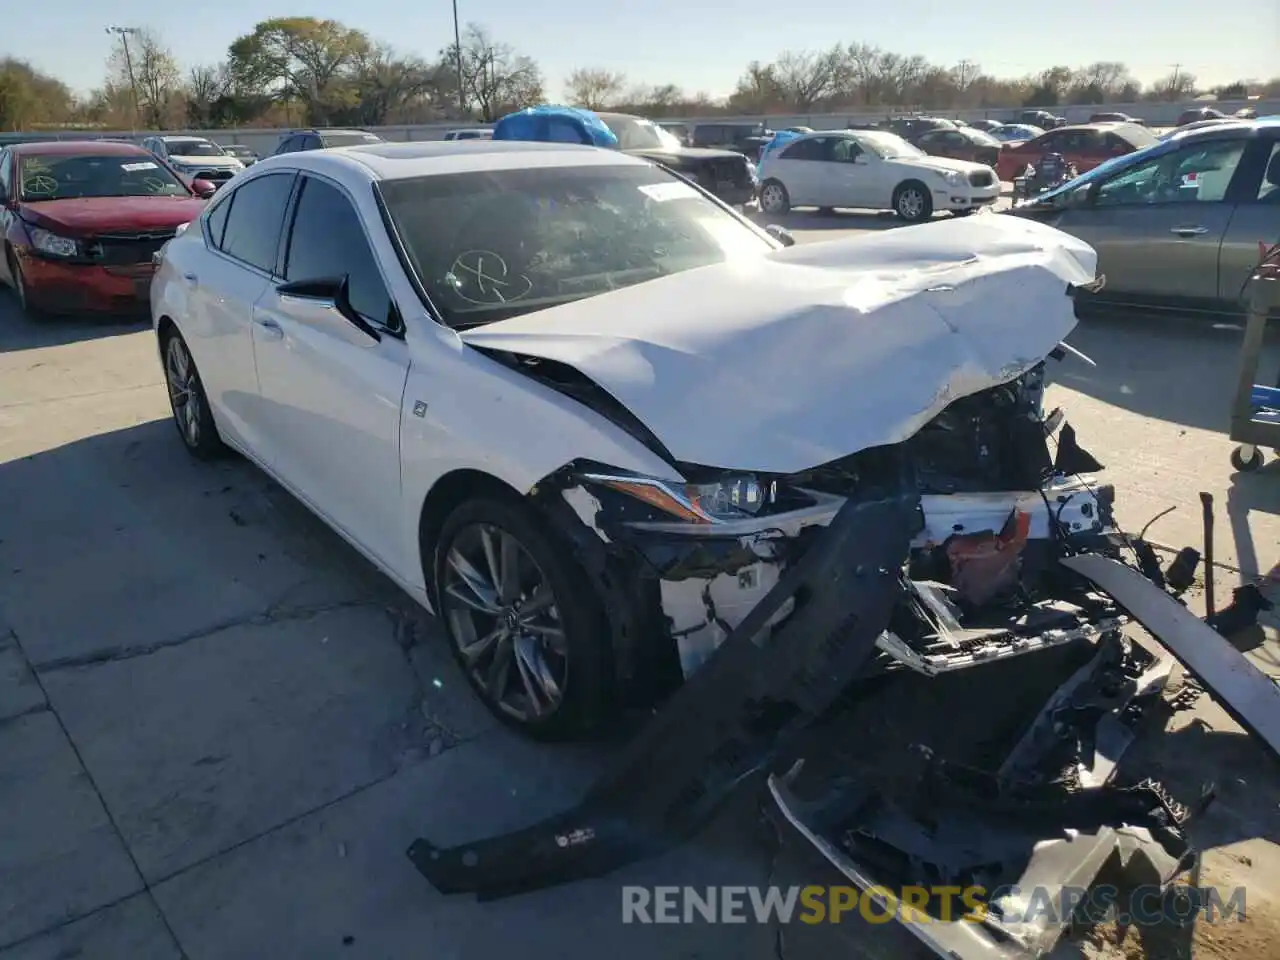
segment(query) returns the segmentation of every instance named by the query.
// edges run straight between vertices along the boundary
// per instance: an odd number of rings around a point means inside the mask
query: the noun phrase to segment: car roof
[[[177,141],[194,140],[198,141],[211,142],[209,138],[196,134],[172,134],[168,135],[161,135],[157,138],[164,142]]]
[[[252,168],[265,174],[273,169],[298,169],[319,172],[344,170],[368,180],[394,180],[434,175],[544,167],[604,166],[649,166],[649,161],[608,149],[566,143],[472,139],[460,141],[385,142],[269,156]]]
[[[106,140],[85,140],[83,141],[44,141],[24,143],[10,145],[9,149],[16,155],[78,155],[82,154],[102,156],[117,155],[151,155],[139,145],[126,142]]]

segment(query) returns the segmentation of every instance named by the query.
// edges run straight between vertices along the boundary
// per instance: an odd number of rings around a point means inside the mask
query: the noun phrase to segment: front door
[[[1156,301],[1205,301],[1217,299],[1219,250],[1234,209],[1227,192],[1245,149],[1246,140],[1236,139],[1191,145],[1128,168],[1102,182],[1090,203],[1069,208],[1056,225],[1091,244],[1099,255],[1099,272],[1106,276],[1105,297],[1150,299]]]
[[[286,282],[347,276],[351,306],[380,333],[376,340],[343,316],[331,302],[282,294],[275,284],[264,291],[254,309],[253,339],[272,470],[366,551],[392,569],[407,570],[402,525],[399,445],[401,405],[409,368],[408,349],[399,331],[385,282],[352,199],[336,183],[308,174],[300,186],[285,247],[283,274]]]

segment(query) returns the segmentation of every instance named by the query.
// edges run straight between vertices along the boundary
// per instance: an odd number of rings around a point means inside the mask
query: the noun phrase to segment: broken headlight
[[[727,522],[756,514],[766,503],[768,491],[753,474],[727,475],[712,482],[694,483],[680,483],[662,479],[635,475],[590,473],[582,476],[583,481],[601,485],[628,495],[673,517],[692,523],[710,524]]]

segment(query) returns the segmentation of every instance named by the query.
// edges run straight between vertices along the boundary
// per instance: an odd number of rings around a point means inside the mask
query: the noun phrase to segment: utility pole
[[[455,35],[455,53],[460,119],[464,119],[466,114],[466,100],[463,82],[462,54],[460,40],[460,33],[457,0],[453,0],[452,6],[453,10],[453,19]]]
[[[958,85],[960,90],[963,91],[967,88],[970,76],[970,72],[976,69],[978,65],[975,63],[966,59],[959,62],[957,66],[958,76]]]
[[[139,33],[139,27],[107,26],[106,33],[120,37],[126,62],[126,66],[132,94],[134,123],[132,132],[136,132],[140,117],[139,97],[128,42],[128,37]]]
[[[1170,100],[1176,100],[1181,99],[1180,94],[1179,83],[1181,66],[1180,62],[1173,65],[1170,94]]]

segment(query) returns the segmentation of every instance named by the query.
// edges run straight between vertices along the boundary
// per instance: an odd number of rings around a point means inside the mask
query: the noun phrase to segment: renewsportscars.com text
[[[1107,917],[1128,925],[1149,926],[1171,921],[1184,924],[1194,919],[1211,923],[1245,920],[1245,888],[1230,889],[1144,886],[1122,892],[1114,886],[1047,888],[931,886],[905,887],[897,891],[873,887],[864,892],[852,886],[728,887],[622,886],[622,921],[628,923],[836,923],[856,917],[871,923],[983,922],[993,912],[989,904],[999,902],[999,918],[1004,923],[1067,919],[1083,906],[1094,917]]]

